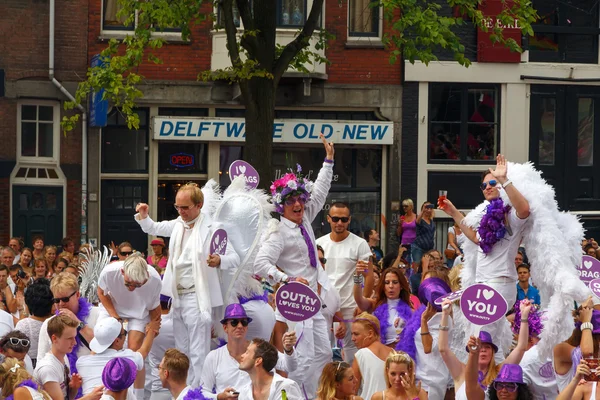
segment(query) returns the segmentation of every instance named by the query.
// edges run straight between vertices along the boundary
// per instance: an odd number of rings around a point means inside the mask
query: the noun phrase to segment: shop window
[[[556,155],[556,98],[552,97],[544,97],[538,102],[532,103],[532,107],[537,106],[538,109],[532,111],[532,118],[540,119],[535,121],[538,125],[538,132],[539,137],[538,142],[538,164],[541,165],[550,166],[555,165]]]
[[[378,37],[379,35],[380,17],[379,17],[381,10],[377,3],[370,0],[348,0],[348,33],[350,37]]]
[[[183,142],[159,142],[158,169],[159,174],[167,174],[171,173],[184,174],[203,174],[207,173],[207,145],[203,143]]]
[[[534,62],[585,63],[597,64],[598,60],[599,10],[598,1],[594,0],[565,1],[561,0],[535,0],[533,4],[540,18],[532,26],[535,35],[529,39],[529,61]]]
[[[19,106],[20,128],[20,157],[30,157],[51,159],[58,155],[57,149],[58,143],[58,132],[54,132],[57,127],[57,123],[55,120],[55,105],[23,104]]]
[[[180,187],[191,181],[183,181],[179,180],[175,181],[167,180],[158,180],[158,195],[157,220],[160,221],[171,220],[176,219],[179,215],[177,211],[174,207],[176,195]],[[207,182],[195,180],[193,182],[201,187]]]
[[[139,129],[129,129],[124,117],[118,109],[113,109],[109,114],[106,127],[102,129],[102,172],[107,173],[146,173],[148,170],[148,139],[149,135],[148,124],[148,114],[147,109],[138,109],[136,111],[140,119]]]
[[[316,239],[331,232],[331,229],[326,217],[331,205],[335,202],[344,202],[350,207],[352,220],[349,226],[349,231],[363,238],[364,232],[370,229],[380,230],[381,210],[381,196],[379,192],[339,192],[331,191],[328,195],[325,204],[321,213],[313,220],[312,225]]]
[[[489,162],[495,158],[499,148],[499,88],[495,85],[484,86],[476,85],[448,84],[431,84],[429,98],[429,114],[428,157],[430,162],[461,162],[465,163],[478,162]]]

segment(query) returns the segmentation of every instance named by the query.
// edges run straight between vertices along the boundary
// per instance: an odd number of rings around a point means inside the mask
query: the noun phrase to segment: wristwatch
[[[86,325],[83,321],[80,321],[78,325],[77,330],[78,332],[83,329]]]

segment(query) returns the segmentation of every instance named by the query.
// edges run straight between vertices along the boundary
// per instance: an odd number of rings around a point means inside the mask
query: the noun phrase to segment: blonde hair
[[[407,205],[413,208],[414,210],[414,203],[412,199],[408,198],[402,201],[402,205]]]
[[[482,385],[486,386],[490,386],[492,383],[496,378],[499,373],[500,367],[500,365],[496,365],[495,361],[494,352],[493,353],[490,362],[488,366],[488,370],[484,378],[481,383]]]
[[[413,360],[407,353],[400,351],[396,351],[392,350],[388,356],[385,362],[385,379],[387,387],[388,388],[392,387],[388,375],[391,364],[402,364],[406,365],[410,375],[411,375],[411,380],[414,375],[415,371],[415,364]]]
[[[336,384],[342,381],[345,372],[352,367],[345,362],[341,361],[327,363],[322,371],[321,378],[320,376],[318,387],[316,394],[317,396],[317,400],[328,400],[335,398],[336,390]]]
[[[353,323],[361,324],[364,328],[373,332],[378,339],[380,336],[380,323],[378,319],[373,315],[366,312],[363,312],[357,316],[353,321]]]
[[[193,182],[188,182],[180,187],[178,191],[178,193],[182,191],[186,191],[190,193],[190,198],[194,204],[194,205],[203,204],[204,202],[204,198],[203,194],[201,190],[197,184]]]
[[[463,264],[458,264],[452,268],[451,269],[449,273],[448,272],[449,285],[453,293],[454,292],[460,290],[461,286],[461,279],[460,274],[462,270],[463,266]]]
[[[68,272],[61,272],[55,276],[51,281],[50,287],[52,292],[55,293],[61,291],[65,291],[72,290],[79,291],[79,285],[77,277],[73,274]]]
[[[27,371],[23,362],[16,359],[8,357],[4,361],[0,366],[0,387],[4,398],[13,395],[19,384],[26,380],[32,379],[32,376]],[[45,399],[50,400],[50,398],[46,392],[42,390],[38,391],[43,395]]]
[[[125,275],[133,281],[137,283],[142,283],[149,279],[149,275],[147,262],[138,251],[130,256],[124,261],[123,266],[123,271]]]

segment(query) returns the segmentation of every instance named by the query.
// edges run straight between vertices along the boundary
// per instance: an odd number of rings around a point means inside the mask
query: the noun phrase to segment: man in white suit
[[[223,294],[221,293],[217,267],[227,268],[239,264],[239,258],[235,252],[229,250],[226,255],[209,254],[209,247],[212,219],[209,214],[201,211],[205,201],[205,195],[195,183],[189,183],[180,187],[174,205],[180,216],[175,220],[155,222],[148,216],[148,205],[143,203],[137,204],[135,218],[145,233],[156,236],[170,237],[169,250],[170,255],[164,276],[162,294],[172,297],[173,324],[176,348],[190,356],[191,366],[187,382],[194,387],[199,386],[203,362],[210,349],[212,319],[211,315],[212,309],[223,305]],[[217,183],[211,180],[204,188],[208,195],[213,194]]]

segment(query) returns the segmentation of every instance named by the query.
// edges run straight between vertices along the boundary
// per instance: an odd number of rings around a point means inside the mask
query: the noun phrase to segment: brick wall
[[[417,189],[418,165],[418,117],[419,83],[413,82],[406,82],[403,87],[403,101],[402,99],[403,108],[401,146],[401,183],[400,192],[401,200],[408,197],[416,201]]]
[[[0,160],[15,160],[16,144],[16,130],[17,102],[13,99],[0,98],[0,136],[2,143],[0,147]]]

